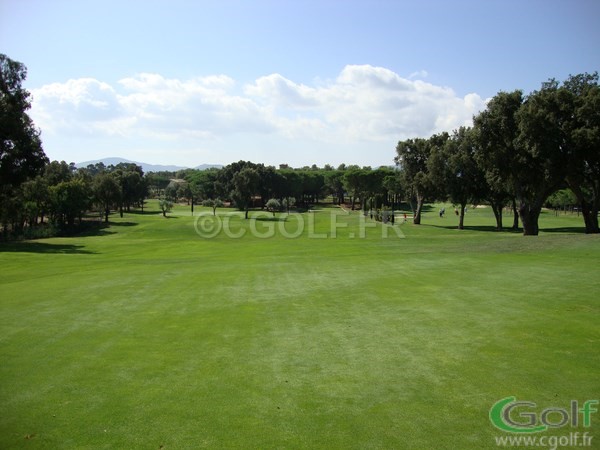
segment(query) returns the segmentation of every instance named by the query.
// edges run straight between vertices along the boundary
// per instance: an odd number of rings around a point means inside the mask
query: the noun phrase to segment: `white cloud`
[[[261,136],[261,146],[271,142],[272,149],[266,148],[261,151],[281,154],[282,148],[298,148],[298,140],[331,148],[363,143],[366,148],[376,144],[388,150],[393,158],[393,149],[398,140],[411,137],[424,136],[470,124],[472,115],[486,106],[477,93],[460,98],[450,89],[422,81],[403,78],[389,69],[367,65],[350,65],[345,67],[335,79],[308,85],[296,82],[276,73],[261,77],[241,87],[228,75],[214,75],[184,80],[166,78],[158,74],[144,73],[122,79],[113,86],[98,80],[86,78],[51,84],[32,90],[33,98],[32,117],[43,132],[66,139],[85,136],[106,140],[112,137],[126,138],[136,142],[167,141],[171,148],[207,147],[212,142],[220,142],[222,147]]]
[[[419,80],[413,81],[401,77],[389,69],[363,65],[345,67],[336,79],[317,87],[309,87],[295,83],[278,74],[263,77],[245,88],[245,93],[270,110],[277,127],[292,136],[298,136],[300,132],[306,137],[329,142],[366,141],[394,141],[415,136],[428,136],[439,131],[449,131],[460,126],[469,124],[473,114],[484,108],[484,101],[476,94],[470,94],[463,98],[459,97],[450,89],[433,85]]]
[[[244,89],[245,94],[252,97],[265,99],[277,106],[294,108],[305,107],[313,107],[318,106],[316,99],[317,90],[301,84],[297,84],[292,81],[285,78],[278,73],[258,78],[253,85],[247,85]]]
[[[368,65],[349,65],[344,68],[336,81],[338,85],[352,88],[373,89],[378,89],[396,91],[409,91],[413,89],[412,83],[408,80],[402,78],[394,72],[388,69],[380,67],[376,67]]]
[[[425,70],[421,70],[413,72],[409,75],[409,79],[420,79],[428,77],[428,72]]]
[[[74,131],[88,133],[98,131],[95,124],[118,118],[122,112],[121,107],[115,91],[110,85],[91,78],[82,78],[61,83],[51,83],[33,91],[32,115],[37,125],[45,131],[56,132]]]

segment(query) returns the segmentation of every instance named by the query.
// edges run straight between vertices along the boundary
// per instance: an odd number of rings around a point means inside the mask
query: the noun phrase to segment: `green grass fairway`
[[[366,230],[366,238],[360,238],[359,216],[332,209],[303,214],[306,226],[298,239],[281,236],[280,225],[290,234],[299,229],[296,221],[245,221],[229,210],[220,210],[221,220],[228,216],[230,232],[247,232],[242,238],[232,239],[223,232],[211,239],[199,238],[187,208],[180,206],[165,220],[152,201],[145,213],[111,217],[112,226],[95,235],[0,244],[0,448],[153,449],[221,448],[226,449],[396,449],[494,449],[494,436],[506,435],[491,425],[487,412],[495,402],[508,396],[537,403],[536,414],[549,407],[569,408],[571,400],[598,399],[600,391],[600,236],[584,235],[582,218],[543,213],[538,238],[491,231],[494,221],[489,208],[467,212],[464,231],[455,230],[457,219],[452,212],[441,220],[434,209],[423,217],[424,225],[397,224],[405,239],[392,232],[384,239],[381,224]],[[543,435],[567,435],[574,430],[595,435],[595,449],[600,441],[600,414],[593,413],[591,428],[558,428]],[[276,236],[262,239],[251,234],[250,225],[265,236],[272,226]],[[336,238],[330,237],[332,217],[336,217]]]

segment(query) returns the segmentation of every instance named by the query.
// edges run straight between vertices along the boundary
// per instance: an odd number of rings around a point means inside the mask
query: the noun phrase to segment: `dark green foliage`
[[[156,197],[160,196],[164,190],[169,184],[172,177],[169,173],[157,173],[151,172],[153,173],[148,173],[145,177],[148,188],[150,194]]]
[[[74,179],[69,181],[63,181],[54,186],[51,186],[49,190],[50,204],[50,209],[52,220],[61,227],[67,226],[73,227],[77,218],[81,224],[83,214],[89,209],[91,202],[91,191],[90,186],[81,179]]]
[[[426,200],[433,200],[441,196],[441,190],[443,193],[443,187],[435,182],[432,178],[428,166],[428,162],[433,148],[444,145],[449,136],[446,132],[438,135],[434,135],[428,139],[410,139],[399,142],[396,148],[397,155],[395,158],[396,164],[400,167],[402,184],[403,184],[414,215],[413,224],[421,224],[421,215],[424,204]]]
[[[485,171],[489,189],[489,198],[516,198],[525,235],[538,235],[538,220],[543,204],[549,196],[565,183],[572,189],[581,205],[587,233],[598,233],[598,208],[600,200],[600,93],[597,74],[581,74],[570,77],[562,85],[554,79],[542,84],[541,89],[524,98],[520,90],[509,93],[500,92],[489,102],[486,110],[473,119],[479,146],[477,160]]]
[[[587,73],[569,77],[563,84],[562,89],[566,92],[561,99],[569,105],[569,113],[561,124],[569,136],[568,161],[566,182],[574,193],[581,206],[587,233],[599,233],[598,214],[600,206],[600,87],[598,83],[598,72],[591,74]]]
[[[260,179],[257,169],[250,167],[245,167],[238,172],[233,176],[232,183],[233,188],[231,194],[232,199],[238,208],[245,211],[245,218],[248,219],[248,210],[253,202],[253,198],[258,192]]]
[[[121,190],[117,179],[114,174],[105,172],[98,175],[94,180],[92,186],[92,190],[95,201],[104,215],[105,222],[108,223],[108,217],[111,211],[120,200],[121,196]]]
[[[452,203],[460,207],[458,228],[463,230],[465,207],[469,204],[477,204],[484,198],[486,191],[486,184],[484,172],[477,163],[475,157],[477,150],[477,141],[472,129],[463,127],[455,131],[451,137],[440,146],[433,147],[431,155],[428,161],[428,167],[431,179],[436,185],[441,187]]]
[[[0,54],[0,186],[18,186],[27,179],[40,173],[48,159],[43,150],[39,132],[35,127],[27,113],[30,108],[30,94],[22,86],[27,74],[27,70],[23,64],[12,60],[4,54]]]
[[[21,86],[26,77],[27,71],[23,64],[12,60],[4,54],[0,54],[0,222],[3,236],[7,238],[10,231],[19,233],[22,229],[25,221],[25,216],[31,213],[31,209],[25,212],[20,186],[28,179],[40,174],[47,160],[41,144],[40,133],[35,127],[27,113],[30,108],[30,94]]]

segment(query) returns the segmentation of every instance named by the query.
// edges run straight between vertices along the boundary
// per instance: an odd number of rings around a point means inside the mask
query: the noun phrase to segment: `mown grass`
[[[455,230],[455,217],[438,218],[435,210],[425,216],[424,225],[398,224],[404,239],[392,231],[383,239],[381,224],[366,229],[366,238],[360,238],[359,216],[332,209],[302,215],[307,226],[300,237],[291,240],[278,233],[279,222],[253,222],[260,233],[274,226],[274,236],[263,240],[252,235],[249,222],[233,214],[229,220],[233,231],[247,230],[241,239],[232,239],[222,232],[210,240],[199,237],[186,207],[178,207],[169,220],[161,217],[154,203],[149,205],[152,214],[125,214],[100,235],[13,243],[0,245],[0,402],[0,448],[260,448],[368,448],[471,449],[496,448],[494,436],[503,434],[491,425],[487,413],[494,402],[510,395],[539,404],[538,411],[551,406],[568,408],[570,400],[597,399],[600,385],[599,330],[599,237],[582,234],[582,218],[543,213],[540,237],[485,231],[494,223],[490,210],[468,211],[465,230]],[[599,434],[597,414],[590,429],[556,429],[554,434],[582,431]],[[290,219],[282,224],[294,232],[296,224]],[[332,216],[338,225],[332,238]]]

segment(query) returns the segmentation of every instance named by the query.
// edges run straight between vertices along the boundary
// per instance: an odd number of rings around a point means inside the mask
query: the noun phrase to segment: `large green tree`
[[[142,167],[134,164],[123,165],[117,169],[116,171],[118,175],[118,179],[121,189],[121,196],[122,206],[129,212],[132,206],[142,204],[148,192],[148,186],[146,181],[143,176],[144,175]]]
[[[349,169],[344,171],[342,180],[344,189],[347,192],[351,199],[351,209],[354,210],[356,201],[361,199],[364,185],[362,177],[363,175],[363,170],[358,167],[353,167]]]
[[[400,202],[404,193],[404,188],[402,182],[401,174],[399,171],[395,171],[385,176],[382,182],[383,187],[386,189],[392,209],[394,209]]]
[[[190,184],[191,191],[194,193],[198,200],[214,199],[219,196],[218,189],[217,180],[220,169],[212,168],[205,170],[198,170],[191,173],[186,177],[186,181]]]
[[[340,170],[330,170],[325,173],[325,186],[328,193],[332,195],[334,202],[340,205],[344,203],[344,199],[345,193],[343,181],[344,172]]]
[[[232,181],[233,187],[231,194],[233,200],[238,208],[245,211],[245,218],[248,219],[248,214],[250,206],[251,206],[253,197],[258,193],[260,177],[258,172],[255,168],[249,167],[245,167],[235,174]]]
[[[536,153],[533,141],[528,142],[525,129],[521,128],[521,118],[531,117],[534,111],[530,109],[527,113],[523,113],[524,99],[521,91],[517,90],[509,93],[501,91],[489,102],[486,109],[474,118],[474,122],[480,146],[478,160],[485,171],[490,186],[500,192],[503,188],[517,198],[525,235],[538,235],[538,218],[544,201],[556,187],[556,177],[546,171],[547,158]],[[535,98],[531,104],[536,103]]]
[[[103,172],[95,177],[92,186],[92,191],[94,200],[104,214],[105,222],[107,224],[110,212],[120,201],[121,189],[118,180],[114,174]]]
[[[119,207],[120,216],[123,217],[123,213],[124,209],[130,212],[131,206],[142,204],[148,192],[148,184],[146,179],[144,179],[144,173],[142,167],[133,163],[120,163],[115,166],[109,166],[107,170],[115,176],[120,188]]]
[[[41,172],[48,160],[43,150],[39,132],[26,112],[30,109],[30,93],[22,88],[22,83],[26,79],[27,71],[23,64],[12,60],[4,54],[0,54],[0,186],[10,185],[16,186]]]
[[[569,120],[572,110],[568,103],[570,95],[563,89],[559,89],[559,84],[554,79],[542,84],[541,89],[530,94],[523,103],[516,115],[519,131],[515,146],[517,151],[515,157],[512,161],[513,172],[519,174],[518,178],[513,176],[514,180],[513,185],[515,195],[519,202],[519,211],[525,235],[537,235],[539,231],[538,220],[545,200],[564,183],[572,148],[571,138],[567,129],[560,125]]]
[[[591,74],[587,73],[571,76],[562,84],[560,96],[563,108],[568,108],[558,126],[562,127],[568,141],[568,160],[566,182],[576,196],[581,208],[587,233],[599,233],[598,216],[600,204],[600,87],[598,83],[598,72]]]
[[[500,91],[489,103],[487,109],[474,118],[474,131],[478,143],[476,159],[485,174],[488,189],[486,197],[491,206],[496,219],[496,230],[502,230],[502,210],[509,201],[514,201],[518,180],[527,174],[527,168],[514,166],[514,160],[518,158],[518,151],[516,145],[519,129],[517,114],[523,102],[523,93],[519,89],[509,93]],[[518,228],[518,212],[515,203],[515,224],[514,228]]]
[[[448,138],[448,133],[443,133],[432,136],[428,139],[419,138],[400,141],[396,148],[397,155],[394,160],[400,169],[403,184],[413,211],[413,224],[420,224],[423,206],[426,200],[438,197],[440,186],[433,181],[430,175],[428,165],[428,161],[433,147],[438,146],[442,146]]]
[[[451,137],[442,145],[433,147],[428,163],[431,178],[434,183],[442,188],[444,196],[448,196],[451,202],[459,206],[459,221],[458,228],[463,230],[465,210],[468,203],[479,203],[485,194],[486,183],[484,174],[475,158],[477,143],[472,129],[461,127],[453,133]]]
[[[75,219],[78,219],[81,225],[83,215],[88,209],[91,203],[91,194],[89,185],[82,179],[78,178],[68,181],[63,181],[54,186],[51,186],[49,190],[50,196],[51,211],[54,222],[61,226],[67,225],[72,228],[75,223]]]
[[[45,215],[50,205],[50,200],[49,187],[46,178],[39,175],[34,178],[23,183],[22,187],[23,195],[29,214],[29,221],[30,225],[36,225],[38,222],[43,223]]]
[[[15,61],[0,53],[0,218],[4,236],[7,237],[11,222],[14,228],[19,228],[22,220],[24,206],[22,201],[21,184],[41,173],[48,160],[43,150],[39,132],[34,125],[27,112],[30,108],[30,94],[21,86],[27,75],[27,69],[22,63]]]
[[[300,205],[303,201],[303,180],[300,171],[289,169],[279,170],[285,181],[283,186],[282,193],[283,198],[294,198],[294,204]]]

